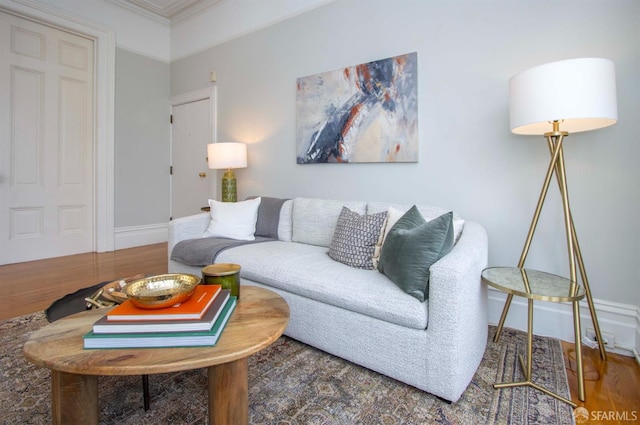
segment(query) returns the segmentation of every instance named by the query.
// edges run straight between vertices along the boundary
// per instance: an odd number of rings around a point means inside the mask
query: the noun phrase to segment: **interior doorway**
[[[93,218],[94,222],[94,230],[92,251],[102,252],[113,251],[115,244],[114,221],[114,137],[115,69],[115,33],[113,29],[77,16],[72,16],[61,10],[43,3],[33,2],[19,2],[0,0],[0,12],[19,17],[79,35],[93,40],[94,54],[93,60],[94,70],[94,104],[92,109],[94,120],[93,172],[92,179],[94,198]],[[4,57],[0,57],[0,63],[6,64]],[[0,200],[0,209],[4,204]],[[0,118],[7,115],[0,113]],[[4,159],[0,154],[0,162]]]
[[[0,246],[0,264],[6,264],[87,252],[94,250],[94,130],[94,40],[42,23],[0,11],[0,56],[4,65],[0,68],[0,91],[9,95],[0,97],[0,196],[2,203],[0,210],[0,234],[3,240]]]
[[[199,213],[203,207],[208,206],[207,199],[216,199],[216,187],[214,183],[217,174],[215,170],[209,170],[207,163],[207,144],[211,143],[216,140],[216,96],[215,88],[181,95],[172,99],[171,176],[171,218],[173,219]]]

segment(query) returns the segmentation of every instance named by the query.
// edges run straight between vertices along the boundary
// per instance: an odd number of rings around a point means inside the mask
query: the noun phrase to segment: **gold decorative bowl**
[[[104,286],[101,295],[101,297],[109,301],[120,304],[128,299],[124,291],[125,286],[130,282],[144,278],[146,274],[139,274],[110,282]]]
[[[185,301],[189,299],[195,291],[195,287],[200,283],[200,277],[192,274],[165,274],[148,277],[133,281],[125,286],[124,291],[128,299],[137,307],[145,309],[155,309],[166,308]]]

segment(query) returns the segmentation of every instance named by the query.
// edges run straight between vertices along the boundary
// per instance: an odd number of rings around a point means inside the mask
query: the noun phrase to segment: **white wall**
[[[617,66],[619,121],[614,127],[570,136],[564,144],[573,213],[594,297],[611,308],[628,311],[636,329],[640,296],[635,273],[640,253],[638,214],[640,210],[638,191],[640,151],[638,113],[640,58],[640,2],[629,0],[563,0],[559,1],[509,0],[464,1],[384,0],[338,0],[305,14],[171,63],[171,95],[175,95],[209,86],[209,71],[218,71],[218,139],[249,143],[249,167],[236,172],[241,197],[252,194],[293,197],[303,196],[427,203],[453,208],[468,219],[482,223],[489,233],[491,265],[515,265],[518,260],[548,163],[548,152],[544,138],[511,135],[508,125],[508,78],[534,65],[562,59],[593,56],[611,58]],[[419,120],[420,156],[418,164],[295,164],[296,78],[413,51],[418,52]],[[556,188],[552,186],[526,266],[564,275],[568,273],[561,209]]]
[[[115,224],[117,228],[138,226],[156,223],[166,223],[169,219],[170,112],[169,97],[169,65],[122,49],[116,49],[116,83],[115,100],[116,106],[115,127]]]
[[[305,12],[322,5],[336,0],[286,0],[272,1],[250,0],[227,0],[218,2],[197,16],[174,24],[171,30],[171,59],[175,60],[186,57],[211,47]]]

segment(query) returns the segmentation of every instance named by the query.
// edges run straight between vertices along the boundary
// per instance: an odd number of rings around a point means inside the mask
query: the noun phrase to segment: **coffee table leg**
[[[76,424],[97,425],[99,416],[98,403],[97,376],[93,375],[82,375],[66,373],[52,370],[51,377],[52,421],[54,425],[61,424]]]
[[[243,358],[232,362],[214,366],[208,368],[209,425],[244,425],[248,424],[248,385],[247,358]]]

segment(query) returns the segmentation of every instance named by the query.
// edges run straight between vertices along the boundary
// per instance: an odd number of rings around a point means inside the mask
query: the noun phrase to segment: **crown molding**
[[[161,7],[148,0],[105,0],[108,2],[115,5],[164,25],[169,26],[187,19],[203,12],[221,0],[177,0],[165,7]]]
[[[116,5],[125,9],[138,15],[152,20],[169,27],[171,23],[169,19],[147,9],[141,7],[128,1],[124,0],[105,0],[109,3]]]
[[[175,24],[181,22],[201,13],[223,0],[201,0],[198,2],[193,4],[188,7],[177,12],[171,16],[171,24]]]

